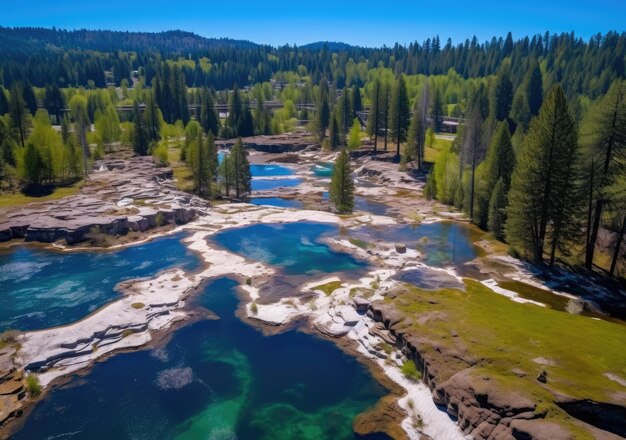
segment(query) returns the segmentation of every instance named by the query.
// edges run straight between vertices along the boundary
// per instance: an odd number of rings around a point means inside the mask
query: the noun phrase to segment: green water
[[[234,293],[236,283],[227,279],[218,279],[209,284],[195,300],[197,306],[209,308],[219,315],[220,320],[204,320],[179,329],[165,346],[154,349],[118,355],[96,365],[86,377],[74,379],[69,385],[52,391],[48,397],[37,405],[21,430],[14,435],[15,440],[50,439],[171,439],[330,440],[359,438],[352,432],[352,421],[356,415],[374,405],[386,392],[356,360],[344,354],[331,342],[295,331],[268,337],[238,319],[234,313],[238,302]],[[379,435],[372,438],[387,438]]]

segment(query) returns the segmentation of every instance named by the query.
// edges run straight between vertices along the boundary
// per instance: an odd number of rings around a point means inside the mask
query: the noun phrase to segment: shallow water
[[[361,211],[369,213],[376,215],[386,215],[389,208],[388,206],[382,203],[373,202],[364,197],[360,196],[354,196],[354,211]],[[322,200],[329,200],[329,192],[325,190],[322,194]]]
[[[257,178],[253,178],[251,182],[251,187],[252,191],[267,191],[282,187],[290,187],[297,186],[303,181],[298,178],[281,178],[277,179]]]
[[[199,258],[181,243],[184,233],[173,235],[156,239],[142,245],[132,246],[115,251],[88,251],[62,252],[23,245],[18,246],[0,254],[0,332],[8,329],[31,330],[61,325],[76,321],[118,296],[114,289],[115,285],[127,279],[151,276],[164,269],[178,267],[193,270],[199,266]]]
[[[319,162],[311,167],[311,171],[318,177],[331,177],[334,169],[334,162]]]
[[[281,165],[273,164],[251,164],[250,167],[251,175],[254,177],[281,176],[289,176],[294,174],[294,170],[290,168]]]
[[[256,205],[262,205],[279,207],[284,208],[291,208],[302,209],[303,205],[300,201],[293,199],[286,199],[278,197],[264,197],[260,198],[250,198],[249,203]]]
[[[237,300],[234,293],[235,282],[221,278],[209,284],[197,299],[198,305],[209,308],[219,315],[221,319],[201,321],[178,330],[164,348],[118,355],[94,367],[91,373],[84,378],[74,380],[70,386],[54,390],[47,399],[38,404],[15,439],[69,438],[74,439],[242,439],[277,440],[286,439],[355,439],[351,422],[356,415],[374,404],[386,391],[372,379],[364,367],[329,342],[294,330],[267,338],[234,316]]]
[[[250,164],[250,171],[252,179],[251,188],[254,191],[263,191],[272,190],[281,187],[291,187],[299,185],[303,180],[296,178],[268,179],[266,178],[281,177],[294,176],[295,173],[293,169],[282,165],[274,164]],[[223,151],[218,151],[218,163],[222,162],[227,152],[222,150]]]
[[[337,226],[328,224],[312,222],[297,222],[284,224],[259,224],[233,229],[226,230],[218,233],[212,237],[212,241],[229,250],[243,255],[248,258],[281,267],[286,275],[306,275],[320,273],[342,272],[366,267],[365,263],[359,262],[348,254],[334,251],[321,241],[326,236],[337,236],[339,231]]]
[[[423,261],[426,265],[441,267],[450,265],[459,266],[478,257],[478,250],[473,244],[472,234],[469,226],[464,224],[451,222],[436,222],[428,224],[391,226],[382,228],[376,228],[367,226],[349,234],[354,237],[366,241],[376,241],[380,240],[391,243],[400,243],[417,250],[423,254]]]

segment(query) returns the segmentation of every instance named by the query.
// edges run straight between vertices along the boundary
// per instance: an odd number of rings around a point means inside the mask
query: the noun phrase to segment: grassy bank
[[[29,203],[50,201],[77,194],[80,190],[83,184],[83,180],[66,186],[60,186],[53,189],[49,194],[38,196],[34,196],[26,194],[20,191],[9,193],[0,193],[0,208],[9,208],[21,206]]]
[[[426,291],[411,287],[391,300],[408,318],[397,326],[429,343],[423,344],[424,355],[437,357],[439,349],[443,347],[443,352],[460,352],[461,358],[476,360],[476,374],[487,375],[502,388],[525,393],[539,404],[540,409],[548,412],[546,418],[561,423],[576,434],[576,438],[586,438],[590,435],[562,410],[554,404],[554,394],[563,394],[578,399],[589,399],[600,402],[617,402],[617,391],[622,387],[605,376],[609,373],[626,378],[626,358],[623,351],[626,346],[626,332],[621,325],[528,304],[520,304],[496,294],[478,282],[466,280],[466,291],[452,290]],[[541,384],[535,377],[544,369],[547,373],[547,384]],[[453,375],[456,367],[452,367],[439,378],[440,383]]]

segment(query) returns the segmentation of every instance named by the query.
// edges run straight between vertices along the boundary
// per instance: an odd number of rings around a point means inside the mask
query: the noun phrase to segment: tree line
[[[0,27],[0,78],[5,87],[10,88],[14,82],[27,81],[40,88],[53,83],[63,87],[103,87],[108,83],[121,86],[123,81],[131,83],[134,70],[145,78],[145,85],[150,86],[165,64],[178,65],[187,87],[211,87],[217,90],[232,89],[235,83],[243,86],[267,81],[278,72],[300,72],[310,77],[314,84],[324,77],[340,88],[365,85],[367,71],[379,67],[391,69],[394,73],[434,75],[443,75],[452,69],[464,78],[476,78],[494,75],[506,59],[511,63],[511,81],[517,86],[530,65],[536,62],[540,65],[550,89],[553,84],[561,83],[569,100],[580,94],[594,99],[605,93],[614,79],[623,78],[625,73],[626,33],[609,32],[595,35],[586,41],[572,33],[534,35],[514,40],[511,34],[480,43],[475,37],[455,45],[448,39],[444,44],[438,36],[420,43],[379,48],[344,46],[313,45],[309,47],[285,46],[277,48],[239,41],[208,39],[184,32],[158,33],[130,33],[103,31],[68,31],[52,29]]]

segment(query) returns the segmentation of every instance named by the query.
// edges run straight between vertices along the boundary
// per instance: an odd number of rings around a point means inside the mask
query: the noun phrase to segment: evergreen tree
[[[143,115],[145,127],[149,143],[156,142],[161,139],[161,121],[163,117],[154,97],[152,93],[148,93],[147,96]]]
[[[211,174],[209,158],[209,142],[204,141],[202,130],[198,127],[195,138],[189,142],[186,154],[187,162],[192,172],[194,185],[194,189],[199,196],[210,196]],[[197,125],[197,121],[191,121],[189,125],[193,124]]]
[[[233,171],[233,184],[235,191],[236,198],[240,200],[246,198],[251,191],[251,178],[250,165],[248,159],[248,152],[244,147],[241,138],[238,138],[231,150],[230,155]]]
[[[219,118],[214,106],[213,94],[206,88],[204,88],[202,94],[201,108],[200,117],[201,125],[205,133],[212,133],[213,137],[218,135],[220,123]]]
[[[538,113],[543,101],[543,77],[539,65],[536,60],[533,60],[524,80],[528,105],[531,115],[536,116]]]
[[[528,102],[527,96],[521,86],[520,86],[514,97],[510,113],[511,118],[515,125],[515,127],[520,127],[524,132],[528,130],[532,116]]]
[[[477,190],[478,225],[484,226],[488,226],[488,217],[491,213],[492,198],[495,197],[495,187],[498,181],[502,180],[502,189],[505,195],[508,193],[512,174],[515,163],[515,156],[511,142],[511,138],[508,126],[505,122],[499,122],[490,145],[487,151],[487,155],[484,163],[483,176]],[[502,227],[504,223],[500,221]],[[497,205],[498,209],[502,207]],[[503,212],[503,218],[506,218]]]
[[[14,149],[15,143],[12,138],[9,127],[5,122],[3,118],[0,118],[0,157],[3,163],[5,168],[9,165],[14,166],[16,165],[16,160],[14,152],[15,148]]]
[[[256,106],[253,112],[254,130],[254,135],[267,135],[271,134],[271,115],[268,109],[264,107],[264,103],[262,95],[258,94],[256,101]]]
[[[349,161],[349,156],[345,149],[343,149],[335,162],[329,190],[329,198],[335,210],[341,214],[347,214],[352,213],[354,206],[354,182],[352,177],[352,173]]]
[[[319,83],[319,94],[317,103],[316,128],[320,142],[322,142],[325,136],[326,131],[330,124],[330,112],[328,82],[326,78],[322,78]]]
[[[464,136],[461,153],[461,166],[470,166],[470,174],[468,208],[470,218],[471,222],[476,220],[474,216],[476,184],[476,168],[480,162],[484,153],[482,137],[482,122],[479,110],[475,108],[471,110],[466,122],[463,133]]]
[[[15,84],[10,91],[9,112],[10,124],[11,128],[16,134],[16,138],[20,143],[23,148],[31,125],[31,118],[22,95],[20,88]]]
[[[207,134],[207,149],[208,171],[209,178],[208,187],[208,193],[209,197],[214,197],[212,185],[217,183],[219,161],[218,158],[218,150],[215,144],[213,135],[211,131]]]
[[[150,144],[148,129],[145,124],[145,120],[139,108],[139,103],[135,100],[133,106],[133,149],[135,153],[141,156],[145,156],[149,154],[149,142]]]
[[[504,64],[499,70],[492,88],[490,103],[490,113],[491,117],[498,121],[503,121],[507,119],[512,106],[513,94],[513,86],[510,77],[509,68],[508,64]]]
[[[62,92],[56,83],[46,86],[44,100],[44,106],[47,110],[49,114],[54,116],[57,123],[60,123],[62,119],[62,110],[66,107],[65,98]]]
[[[382,100],[382,84],[379,78],[376,78],[375,82],[374,82],[371,100],[371,106],[368,118],[367,132],[370,136],[374,136],[374,153],[376,154],[377,150],[378,136],[380,128],[380,119]]]
[[[394,89],[390,107],[389,122],[391,137],[396,143],[396,157],[400,158],[400,143],[406,141],[410,118],[410,110],[409,101],[405,81],[403,75],[399,75]]]
[[[433,122],[433,128],[436,133],[440,133],[444,114],[443,107],[443,103],[441,93],[439,89],[435,88],[433,101],[431,113]]]
[[[421,169],[424,149],[426,126],[423,124],[424,120],[422,113],[421,106],[417,105],[414,109],[409,128],[407,145],[405,149],[405,161],[408,162],[415,159],[417,167],[417,169]]]
[[[254,122],[250,108],[249,102],[246,98],[243,102],[241,117],[237,126],[237,130],[236,134],[240,137],[248,137],[254,135]]]
[[[506,232],[507,241],[519,251],[530,257],[535,264],[542,261],[546,241],[549,237],[551,243],[550,258],[553,264],[556,249],[565,250],[562,246],[567,231],[574,225],[578,195],[575,177],[575,162],[577,146],[577,138],[575,124],[570,114],[565,96],[560,86],[555,86],[543,104],[538,115],[531,123],[524,147],[518,156],[512,176],[507,213]]]
[[[625,172],[626,154],[626,81],[616,80],[597,107],[588,112],[588,116],[584,122],[582,132],[582,142],[586,150],[589,162],[587,179],[589,188],[588,209],[588,218],[585,257],[585,267],[592,268],[597,238],[603,214],[607,205],[611,205],[615,196],[621,194],[611,190]]]
[[[38,106],[37,99],[34,92],[33,88],[31,84],[28,80],[22,81],[22,95],[28,109],[31,115],[35,115]]]
[[[353,117],[357,117],[356,113],[362,111],[363,109],[362,98],[360,88],[356,85],[355,84],[352,88],[352,106],[354,114]]]
[[[338,127],[339,124],[335,112],[333,112],[330,119],[329,130],[329,135],[328,144],[331,151],[335,150],[340,144],[340,137],[339,133],[340,129]]]
[[[346,134],[350,127],[350,123],[353,119],[352,114],[350,98],[349,93],[349,89],[345,88],[342,92],[342,96],[338,100],[333,112],[337,123],[336,127],[339,135],[339,145],[346,145]]]
[[[234,172],[233,161],[230,153],[226,154],[218,168],[218,174],[222,183],[224,190],[224,195],[230,198],[231,190],[234,180]]]
[[[1,116],[9,112],[9,102],[6,95],[4,88],[0,84],[0,116]]]
[[[380,111],[379,118],[383,126],[384,136],[384,150],[387,151],[388,132],[389,118],[389,110],[391,95],[391,85],[386,81],[382,82],[381,90],[380,105],[379,109]]]
[[[488,218],[488,229],[493,233],[495,238],[499,240],[503,240],[505,236],[504,231],[504,227],[506,220],[507,194],[503,178],[499,178],[497,182],[489,201]]]
[[[229,105],[229,113],[227,121],[227,125],[231,128],[234,135],[237,136],[240,123],[242,116],[242,110],[243,106],[241,96],[237,84],[235,84],[232,92],[230,96]]]

